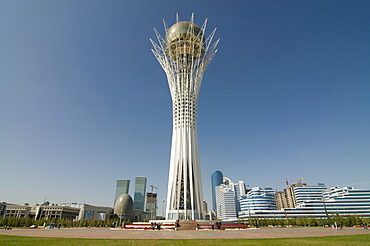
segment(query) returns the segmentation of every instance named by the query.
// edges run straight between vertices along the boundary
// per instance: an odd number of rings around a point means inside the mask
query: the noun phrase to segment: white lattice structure
[[[154,48],[152,51],[166,73],[171,94],[173,109],[173,130],[168,189],[167,198],[166,215],[166,219],[192,220],[199,219],[204,219],[203,212],[203,199],[199,157],[196,124],[197,126],[197,101],[204,72],[217,51],[216,49],[219,39],[211,45],[216,29],[212,31],[208,38],[204,37],[207,20],[203,23],[201,28],[194,24],[192,15],[190,22],[184,21],[180,22],[177,15],[175,24],[169,28],[164,21],[166,35],[164,39],[154,28],[158,44],[151,40]]]

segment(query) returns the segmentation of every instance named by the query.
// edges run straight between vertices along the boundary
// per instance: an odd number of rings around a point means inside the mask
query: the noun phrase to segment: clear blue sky
[[[198,130],[204,197],[210,205],[210,175],[218,169],[233,181],[243,180],[250,186],[285,188],[283,183],[267,184],[287,179],[305,178],[305,182],[312,185],[322,182],[329,186],[353,186],[357,188],[370,188],[370,1],[130,1],[112,0],[14,1],[2,0],[0,7],[0,200],[12,203],[41,203],[45,198],[54,203],[75,202],[106,206],[113,206],[116,179],[130,179],[132,194],[135,176],[147,176],[149,184],[157,185],[159,202],[166,197],[172,127],[171,99],[165,74],[151,52],[150,38],[155,38],[153,26],[164,35],[162,17],[170,25],[174,24],[176,11],[182,20],[189,20],[193,11],[198,26],[208,17],[207,35],[217,26],[216,38],[220,38],[219,51],[205,73],[199,99]]]

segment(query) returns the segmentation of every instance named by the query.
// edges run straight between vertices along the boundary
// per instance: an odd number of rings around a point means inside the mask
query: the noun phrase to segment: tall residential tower
[[[166,219],[192,220],[197,219],[204,219],[203,212],[203,198],[197,135],[197,102],[203,75],[206,69],[216,52],[216,47],[219,40],[212,44],[212,40],[216,29],[206,38],[205,36],[206,20],[200,29],[194,22],[192,16],[190,22],[186,21],[179,21],[178,15],[175,24],[169,28],[165,22],[164,24],[166,35],[164,39],[155,29],[158,44],[151,40],[154,48],[152,51],[166,73],[172,99],[173,119],[173,129],[169,176],[166,211]]]

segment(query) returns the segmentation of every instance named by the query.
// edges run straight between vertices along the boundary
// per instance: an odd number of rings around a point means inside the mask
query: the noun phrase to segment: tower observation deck
[[[203,75],[207,67],[217,51],[216,47],[219,41],[218,40],[212,44],[212,40],[216,30],[215,28],[207,38],[205,38],[206,19],[201,28],[194,24],[192,15],[190,22],[186,21],[179,21],[178,16],[176,23],[169,28],[164,21],[166,35],[164,39],[154,28],[158,43],[151,41],[154,48],[152,51],[167,75],[169,87],[172,99],[173,119],[173,129],[169,176],[166,210],[166,219],[191,220],[200,219],[204,219],[203,198],[198,146],[197,131],[197,102]]]

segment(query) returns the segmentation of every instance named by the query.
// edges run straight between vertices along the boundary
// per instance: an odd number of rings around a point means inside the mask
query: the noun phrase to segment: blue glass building
[[[123,194],[128,194],[129,192],[130,180],[126,179],[124,180],[117,180],[116,185],[116,191],[115,195],[114,204],[114,206],[116,202],[119,197]]]
[[[135,185],[134,202],[134,209],[138,209],[139,210],[144,211],[145,204],[146,190],[147,178],[145,177],[135,177]]]
[[[221,185],[223,182],[223,176],[222,172],[217,170],[218,171],[213,172],[213,174],[211,176],[211,181],[212,197],[212,201],[213,211],[217,211],[216,200],[216,196],[215,191],[216,187]]]

